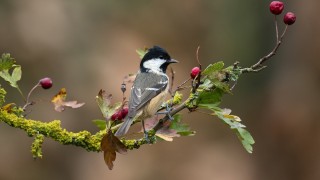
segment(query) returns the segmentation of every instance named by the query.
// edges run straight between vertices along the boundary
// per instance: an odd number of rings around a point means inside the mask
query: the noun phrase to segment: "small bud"
[[[123,83],[121,85],[121,90],[124,94],[126,90],[126,85],[127,84]]]
[[[279,1],[273,1],[271,2],[269,7],[272,14],[277,15],[281,14],[284,8],[284,6],[283,2]]]
[[[194,67],[191,71],[190,75],[192,79],[196,78],[199,74],[201,70],[200,69],[199,67]]]
[[[286,13],[283,20],[285,24],[290,25],[294,24],[296,20],[296,17],[294,13],[291,12],[287,12],[289,13]]]
[[[39,81],[39,83],[43,89],[47,89],[51,88],[53,84],[51,79],[47,77],[42,79]]]

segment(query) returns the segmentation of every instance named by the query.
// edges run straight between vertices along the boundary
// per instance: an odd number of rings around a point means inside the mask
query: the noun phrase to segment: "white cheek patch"
[[[162,72],[162,69],[161,71],[160,66],[164,64],[167,61],[162,59],[161,59],[157,58],[159,59],[152,59],[147,61],[143,63],[143,67],[152,70],[150,71],[158,72]]]

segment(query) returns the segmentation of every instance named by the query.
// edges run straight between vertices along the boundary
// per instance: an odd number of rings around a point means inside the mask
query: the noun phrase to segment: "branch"
[[[43,122],[35,120],[28,119],[20,117],[13,113],[10,113],[5,110],[0,110],[0,122],[3,122],[14,128],[18,128],[24,131],[31,137],[35,137],[35,141],[32,145],[32,149],[31,150],[35,158],[36,157],[42,157],[41,151],[41,147],[43,140],[43,136],[51,139],[58,142],[63,145],[72,145],[80,147],[85,149],[90,152],[101,152],[100,143],[106,132],[105,130],[98,131],[96,134],[92,134],[88,131],[84,130],[79,132],[72,132],[62,128],[60,120],[54,120],[50,122]],[[123,140],[123,142],[129,150],[130,149],[139,148],[142,144],[146,144],[145,140]]]
[[[278,27],[276,17],[275,19],[276,37],[276,44],[272,51],[268,54],[259,59],[259,61],[255,64],[253,65],[249,68],[245,68],[241,69],[241,72],[244,73],[254,72],[258,72],[262,70],[268,66],[263,65],[264,63],[277,53],[278,50],[282,42],[282,40],[287,30],[288,26],[289,25],[286,25],[284,30],[280,37],[279,36]]]
[[[58,142],[64,145],[73,145],[81,147],[89,151],[100,152],[100,142],[102,137],[105,133],[104,131],[100,131],[93,135],[87,131],[81,131],[76,133],[74,132],[70,132],[65,129],[61,128],[61,124],[60,120],[54,120],[50,122],[44,122],[28,119],[23,118],[16,115],[3,110],[0,110],[0,121],[5,123],[12,127],[21,129],[27,132],[28,136],[32,137],[37,135],[41,134]]]

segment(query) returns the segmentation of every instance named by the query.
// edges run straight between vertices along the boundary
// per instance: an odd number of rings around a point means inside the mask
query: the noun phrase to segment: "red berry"
[[[295,23],[296,19],[296,17],[294,13],[290,12],[286,13],[283,20],[285,24],[289,25],[293,25],[291,24]]]
[[[270,4],[270,10],[272,14],[277,15],[281,14],[284,8],[284,6],[283,2],[279,1],[272,1]]]
[[[121,110],[116,111],[111,117],[111,120],[115,121],[116,120],[122,120],[123,119],[122,115]]]
[[[111,116],[111,120],[115,121],[116,120],[121,120],[126,117],[126,116],[128,113],[128,108],[126,107],[123,108],[118,110]]]
[[[128,108],[126,107],[125,107],[121,110],[121,114],[124,119],[127,115],[128,113]]]
[[[199,67],[194,67],[191,71],[190,75],[192,79],[196,78],[200,72],[201,71]]]
[[[51,79],[47,77],[42,79],[39,81],[39,83],[43,89],[47,89],[51,88],[53,84]]]

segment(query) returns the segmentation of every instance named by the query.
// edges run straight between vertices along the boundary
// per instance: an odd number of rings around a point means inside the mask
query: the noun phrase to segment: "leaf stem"
[[[28,102],[27,101],[20,88],[19,87],[18,85],[16,88],[17,89],[19,93],[22,97],[24,101],[24,102]]]

